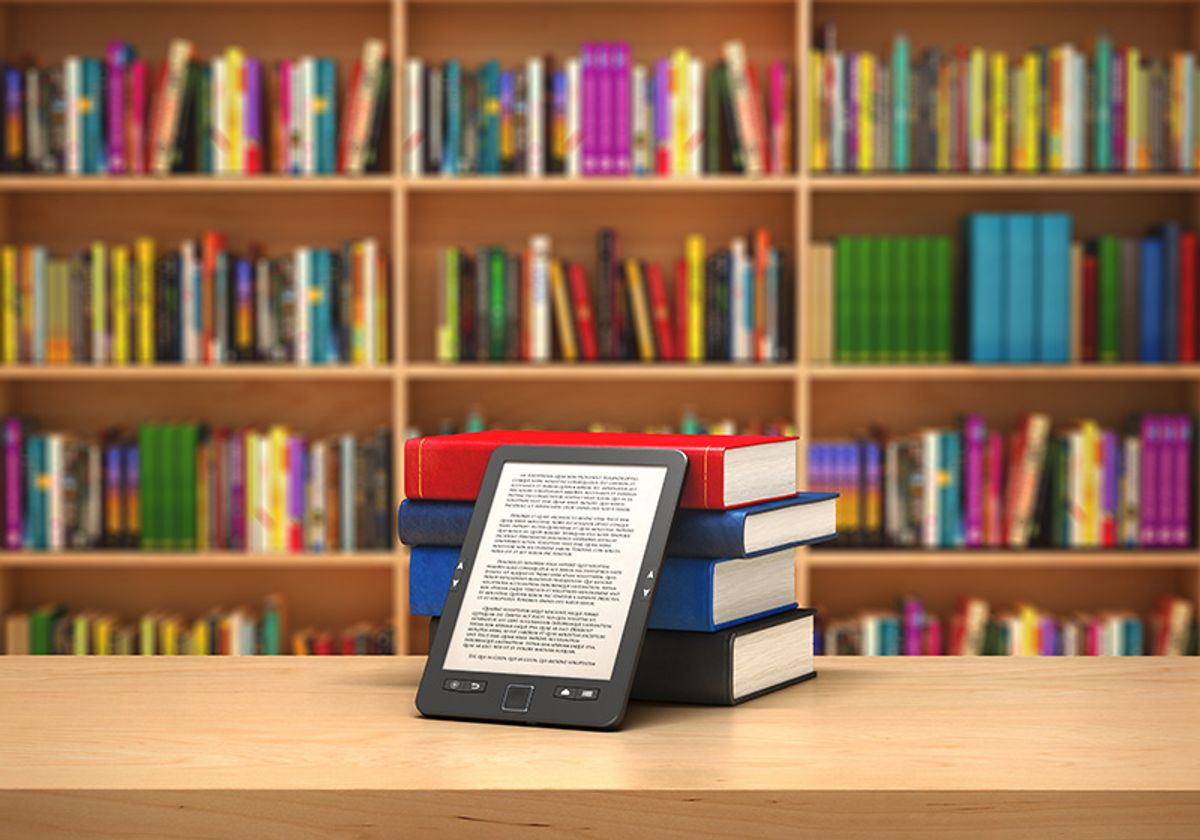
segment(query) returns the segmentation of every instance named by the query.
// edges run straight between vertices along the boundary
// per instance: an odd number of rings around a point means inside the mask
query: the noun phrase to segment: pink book
[[[5,505],[5,547],[9,550],[18,550],[22,548],[23,536],[23,515],[22,468],[24,444],[21,421],[13,416],[5,420],[4,429],[5,466],[4,473]]]
[[[1093,620],[1088,622],[1086,634],[1085,655],[1092,656],[1098,656],[1100,645],[1100,620]]]
[[[984,459],[987,434],[983,419],[980,415],[972,414],[966,417],[964,421],[965,455],[965,479],[964,484],[965,506],[965,543],[967,547],[981,547],[984,543]]]
[[[783,63],[775,60],[770,66],[769,72],[770,100],[770,108],[769,112],[770,156],[768,172],[772,174],[783,174],[786,137],[785,119],[786,107],[785,99],[786,75]]]
[[[1183,414],[1174,418],[1175,427],[1173,461],[1174,497],[1174,530],[1172,542],[1173,546],[1182,548],[1190,545],[1192,499],[1191,456],[1191,445],[1192,431],[1190,419]]]
[[[1001,434],[993,432],[988,436],[985,457],[984,508],[984,544],[988,547],[1000,547],[1004,546],[1003,521],[1004,454],[1004,440]]]
[[[600,51],[594,43],[585,43],[581,50],[581,129],[582,133],[581,148],[581,173],[586,176],[599,174],[598,147],[598,135],[600,123],[597,111],[598,101],[598,69],[596,65],[596,56]]]
[[[276,129],[276,136],[280,139],[276,147],[277,151],[277,161],[276,170],[283,173],[293,172],[292,145],[289,133],[292,122],[292,111],[293,107],[292,94],[292,61],[284,60],[279,63],[279,124]]]
[[[930,615],[927,619],[925,638],[924,654],[937,656],[943,654],[942,637],[942,626],[940,617]]]
[[[903,619],[904,623],[903,640],[904,644],[903,655],[912,656],[917,656],[921,654],[921,640],[923,620],[923,611],[920,603],[916,598],[908,597],[903,600]]]
[[[596,78],[596,97],[595,112],[598,122],[596,136],[596,158],[597,174],[610,175],[615,173],[615,80],[608,45],[602,41],[594,47],[594,59]]]
[[[125,79],[130,49],[121,41],[110,41],[107,48],[108,64],[108,77],[106,81],[108,97],[107,108],[107,149],[108,153],[107,170],[110,174],[122,174],[126,171],[125,142],[124,132],[125,126]]]
[[[230,548],[239,550],[247,548],[246,507],[246,437],[243,432],[235,431],[227,437],[227,442],[229,454]]]
[[[1177,485],[1175,476],[1176,468],[1176,426],[1173,417],[1168,415],[1157,416],[1159,445],[1158,462],[1158,507],[1156,544],[1161,547],[1170,547],[1174,546],[1175,519],[1177,507],[1176,496]]]
[[[1119,48],[1114,52],[1111,76],[1112,81],[1111,116],[1113,167],[1114,171],[1126,171],[1126,137],[1125,132],[1126,112],[1126,48]]]
[[[630,174],[632,167],[631,87],[632,83],[630,49],[628,42],[610,44],[609,53],[610,59],[609,63],[613,89],[613,106],[614,110],[613,129],[613,175],[626,176]]]
[[[1154,415],[1144,415],[1141,420],[1141,440],[1142,444],[1141,459],[1139,521],[1139,531],[1141,548],[1153,547],[1157,545],[1158,530],[1159,484],[1160,480],[1159,461],[1158,424]]]
[[[147,173],[146,138],[146,125],[147,109],[146,105],[147,85],[147,66],[145,60],[137,59],[130,64],[129,73],[130,106],[128,115],[129,141],[127,153],[128,171],[134,174],[143,174]]]

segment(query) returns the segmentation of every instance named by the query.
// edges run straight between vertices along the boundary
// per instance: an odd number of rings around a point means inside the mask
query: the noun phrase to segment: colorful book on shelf
[[[406,441],[404,455],[405,497],[415,499],[475,500],[491,454],[497,447],[509,444],[575,446],[652,447],[680,449],[690,462],[679,504],[683,508],[719,510],[792,495],[796,489],[795,438],[745,435],[724,436],[530,431],[491,431],[478,433],[415,438]]]
[[[666,550],[672,556],[715,558],[724,557],[750,557],[782,549],[822,541],[835,536],[835,495],[828,493],[803,493],[723,511],[683,510],[676,512]],[[401,502],[398,513],[398,535],[403,544],[416,546],[459,546],[463,544],[474,504],[470,502],[406,499]]]
[[[788,549],[752,558],[694,558],[668,557],[664,562],[648,625],[652,629],[710,632],[794,607],[794,553]],[[414,546],[410,555],[409,570],[410,611],[414,615],[440,616],[459,557],[460,546]]]

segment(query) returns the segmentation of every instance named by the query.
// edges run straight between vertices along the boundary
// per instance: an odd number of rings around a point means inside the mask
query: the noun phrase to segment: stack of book
[[[774,362],[790,359],[794,324],[792,284],[785,258],[766,228],[757,228],[750,237],[734,236],[728,247],[709,253],[703,236],[691,235],[684,242],[684,255],[673,264],[673,283],[659,264],[619,255],[617,232],[606,227],[598,234],[595,273],[590,282],[583,264],[553,257],[549,236],[533,235],[523,252],[509,252],[499,245],[479,248],[474,253],[455,247],[445,249],[440,260],[439,309],[436,349],[438,361],[691,361]]]
[[[839,49],[835,25],[827,24],[810,56],[811,167],[814,172],[922,171],[991,173],[1192,171],[1200,157],[1196,128],[1199,86],[1194,52],[1179,50],[1151,58],[1134,46],[1115,46],[1107,35],[1096,38],[1090,54],[1070,43],[1031,49],[1019,55],[959,45],[952,50],[931,46],[913,60],[908,38],[898,34],[888,56]]]
[[[795,436],[796,431],[794,423],[783,420],[739,422],[731,418],[713,420],[702,417],[690,409],[685,409],[677,425],[647,425],[636,430],[647,434],[679,434]],[[447,435],[462,432],[480,432],[489,429],[489,424],[478,407],[469,409],[461,424],[449,418],[442,419],[431,433],[439,435]],[[624,432],[629,430],[611,423],[593,422],[586,425],[587,432]],[[419,427],[413,426],[406,431],[405,438],[416,438],[424,435]],[[509,424],[504,427],[531,430],[539,428],[537,424]],[[494,423],[491,428],[499,428]]]
[[[947,620],[925,609],[919,597],[904,596],[895,610],[872,610],[828,622],[817,634],[818,652],[829,655],[861,655],[868,656],[921,655],[1164,656],[1197,655],[1197,627],[1191,602],[1177,597],[1164,597],[1152,615],[1144,617],[1131,610],[1095,610],[1058,615],[1021,603],[1009,610],[993,612],[987,601],[974,597],[963,598]]]
[[[52,254],[44,245],[0,246],[0,357],[4,364],[144,364],[157,363],[222,364],[235,362],[374,365],[386,363],[389,351],[390,285],[387,263],[374,238],[348,241],[338,248],[299,246],[288,256],[268,257],[261,245],[251,244],[240,253],[229,248],[225,235],[211,231],[167,249],[148,236],[136,239],[132,246],[98,241],[74,254]]]
[[[976,414],[965,415],[957,425],[889,438],[877,435],[854,441],[817,441],[809,446],[809,477],[813,488],[841,494],[838,529],[850,544],[935,548],[1025,547],[1179,549],[1194,545],[1194,477],[1193,418],[1179,414],[1148,414],[1131,418],[1121,430],[1106,429],[1093,420],[1083,420],[1053,430],[1049,416],[1033,412],[1007,440]]]
[[[836,501],[833,494],[795,493],[795,439],[781,437],[602,435],[535,432],[493,432],[407,441],[405,452],[406,499],[400,507],[398,527],[401,541],[413,546],[410,559],[410,606],[412,615],[440,616],[472,513],[474,500],[492,450],[507,443],[562,445],[670,447],[684,451],[690,465],[669,539],[633,690],[634,698],[699,703],[732,704],[811,676],[812,610],[798,609],[794,597],[794,547],[833,537]]]
[[[311,440],[279,424],[264,430],[215,427],[194,423],[143,423],[134,431],[112,430],[98,437],[40,430],[23,418],[9,417],[3,420],[3,451],[0,457],[4,491],[4,547],[9,550],[138,549],[157,551],[224,550],[258,552],[318,552],[389,548],[392,501],[391,430],[382,430],[363,439],[347,434]]]
[[[29,610],[10,612],[5,619],[5,654],[15,655],[285,655],[289,637],[286,601],[282,595],[267,595],[259,606],[244,605],[229,609],[216,607],[191,620],[173,610],[150,610],[135,621],[126,620],[114,611],[91,608],[70,611],[60,604],[45,604]],[[394,632],[390,624],[363,621],[335,633],[308,628],[291,634],[291,652],[297,654],[339,654],[350,655],[391,654],[394,649]]]
[[[77,174],[167,174],[181,172],[240,175],[267,172],[310,175],[380,171],[386,159],[384,137],[390,113],[388,96],[391,74],[382,39],[368,38],[339,98],[338,70],[333,59],[310,56],[280,61],[273,67],[233,46],[206,61],[188,39],[171,39],[163,65],[155,71],[130,43],[110,41],[104,58],[68,56],[59,64],[40,67],[26,60],[4,66],[4,105],[3,160],[6,171]]]
[[[572,176],[680,176],[722,173],[783,174],[792,171],[792,75],[785,62],[772,61],[761,80],[741,41],[731,40],[722,45],[722,58],[708,65],[683,47],[650,64],[634,61],[628,41],[583,43],[579,54],[560,63],[536,55],[518,67],[504,68],[494,59],[473,70],[456,58],[435,65],[412,57],[405,64],[404,172],[409,175],[436,174],[446,175],[519,173],[528,175],[561,174]]]

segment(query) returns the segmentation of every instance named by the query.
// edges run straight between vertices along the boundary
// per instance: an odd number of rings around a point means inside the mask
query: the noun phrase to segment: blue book
[[[1064,213],[1044,213],[1037,216],[1037,291],[1038,295],[1037,318],[1037,361],[1063,365],[1069,361],[1070,325],[1070,251],[1071,229],[1070,216]]]
[[[960,477],[961,438],[957,432],[942,433],[938,448],[940,465],[939,472],[940,494],[939,499],[940,543],[941,547],[948,548],[960,547],[963,542]]]
[[[793,496],[727,510],[680,510],[676,512],[666,548],[667,555],[709,558],[756,556],[786,548],[822,541],[836,536],[836,493],[799,493]],[[401,542],[407,545],[443,546],[460,546],[464,543],[474,502],[404,499],[400,505],[398,515],[398,532]]]
[[[1129,656],[1143,656],[1143,626],[1140,619],[1133,617],[1123,619],[1123,630],[1122,634],[1123,648],[1120,655]]]
[[[1164,266],[1163,241],[1154,235],[1141,239],[1140,306],[1140,357],[1142,362],[1160,362],[1164,361],[1162,332],[1164,305],[1164,280],[1163,276]]]
[[[336,349],[333,337],[332,308],[332,254],[327,248],[313,249],[313,273],[314,301],[311,311],[311,326],[313,362],[318,364],[336,362]]]
[[[104,173],[107,169],[107,158],[100,116],[104,105],[101,77],[101,65],[99,59],[83,59],[83,90],[90,107],[83,109],[82,130],[83,172],[93,174]]]
[[[321,174],[333,174],[336,169],[336,124],[337,102],[336,67],[334,60],[329,58],[318,58],[315,63],[316,67],[316,78],[315,82],[317,96],[325,106],[317,111],[316,122],[316,173]]]
[[[1007,361],[1011,363],[1029,363],[1035,360],[1035,335],[1036,313],[1035,274],[1037,266],[1035,242],[1036,224],[1034,214],[1013,213],[1005,216],[1007,230],[1005,245],[1007,252],[1004,280],[1007,296],[1004,305],[1005,321],[1007,325],[1006,336]]]
[[[39,541],[38,524],[44,521],[44,517],[40,509],[41,494],[41,465],[40,454],[42,450],[42,440],[39,435],[29,434],[25,441],[25,462],[24,466],[27,507],[23,531],[23,547],[28,550],[41,548]]]
[[[482,115],[480,122],[481,128],[481,141],[479,145],[479,160],[478,173],[483,174],[498,174],[500,170],[499,136],[500,132],[500,70],[498,61],[492,59],[483,65],[480,75],[480,89],[479,96]]]
[[[908,39],[903,35],[897,35],[893,42],[891,61],[891,76],[893,107],[892,141],[893,167],[895,171],[906,172],[909,168],[909,154],[911,123],[909,117],[910,104],[909,99],[911,86],[909,80],[910,64]]]
[[[443,175],[458,175],[458,155],[460,143],[462,123],[462,104],[461,67],[459,60],[452,59],[446,62],[444,70],[445,100],[445,135],[441,166]]]
[[[900,626],[897,618],[890,616],[884,616],[879,621],[880,648],[879,655],[886,656],[900,656]]]
[[[732,558],[710,559],[669,557],[664,560],[648,623],[649,629],[709,632],[794,608],[794,557],[790,550],[755,558]],[[409,575],[410,610],[413,615],[440,616],[460,554],[457,547],[416,546],[411,551]]]
[[[969,216],[967,221],[968,233],[970,336],[969,354],[971,361],[981,363],[999,363],[1007,360],[1005,323],[1004,264],[1004,219],[1001,215],[977,213]]]
[[[1167,222],[1162,227],[1162,236],[1164,245],[1163,296],[1163,305],[1159,315],[1163,323],[1162,334],[1164,361],[1174,362],[1179,360],[1179,324],[1178,317],[1180,254],[1179,238],[1180,228],[1178,222]]]

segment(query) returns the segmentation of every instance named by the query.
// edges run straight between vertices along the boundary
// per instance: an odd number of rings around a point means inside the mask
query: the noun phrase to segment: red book
[[[351,656],[355,655],[355,641],[353,632],[348,631],[341,636],[341,648],[340,653],[343,655]]]
[[[217,256],[224,248],[224,241],[221,233],[207,232],[202,236],[201,251],[201,302],[202,335],[201,358],[207,365],[217,361],[216,354],[217,350],[214,333],[216,318],[215,291],[215,276]]]
[[[675,268],[675,280],[674,284],[675,300],[675,351],[674,360],[681,361],[685,358],[688,336],[688,290],[686,261],[681,259],[677,261]]]
[[[346,91],[347,95],[347,101],[343,113],[343,118],[338,140],[336,171],[344,174],[346,170],[346,160],[348,140],[356,120],[357,111],[360,106],[358,94],[362,70],[361,61],[355,61]]]
[[[679,507],[695,509],[724,509],[795,494],[797,438],[780,436],[659,434],[522,431],[504,430],[414,438],[405,442],[404,468],[406,497],[416,499],[475,500],[493,450],[505,444],[575,446],[671,448],[681,450],[689,460]]]
[[[669,300],[662,271],[659,265],[651,263],[647,270],[647,281],[652,320],[660,359],[664,361],[676,360],[675,348],[671,329]]]
[[[1179,305],[1179,362],[1192,362],[1196,360],[1196,321],[1197,279],[1196,275],[1197,261],[1197,234],[1193,231],[1181,232],[1179,239],[1180,274],[1179,279],[1180,298]]]
[[[1095,253],[1089,253],[1084,256],[1083,263],[1082,311],[1080,317],[1082,328],[1082,349],[1083,361],[1093,362],[1098,360],[1097,347],[1097,259]]]
[[[585,361],[594,361],[598,359],[598,348],[594,318],[586,276],[582,266],[574,262],[569,269],[569,280],[571,289],[572,307],[574,312],[576,331],[579,342],[580,357]]]
[[[326,656],[334,654],[334,646],[332,637],[329,633],[323,632],[315,636],[312,643],[312,651],[313,655]]]

